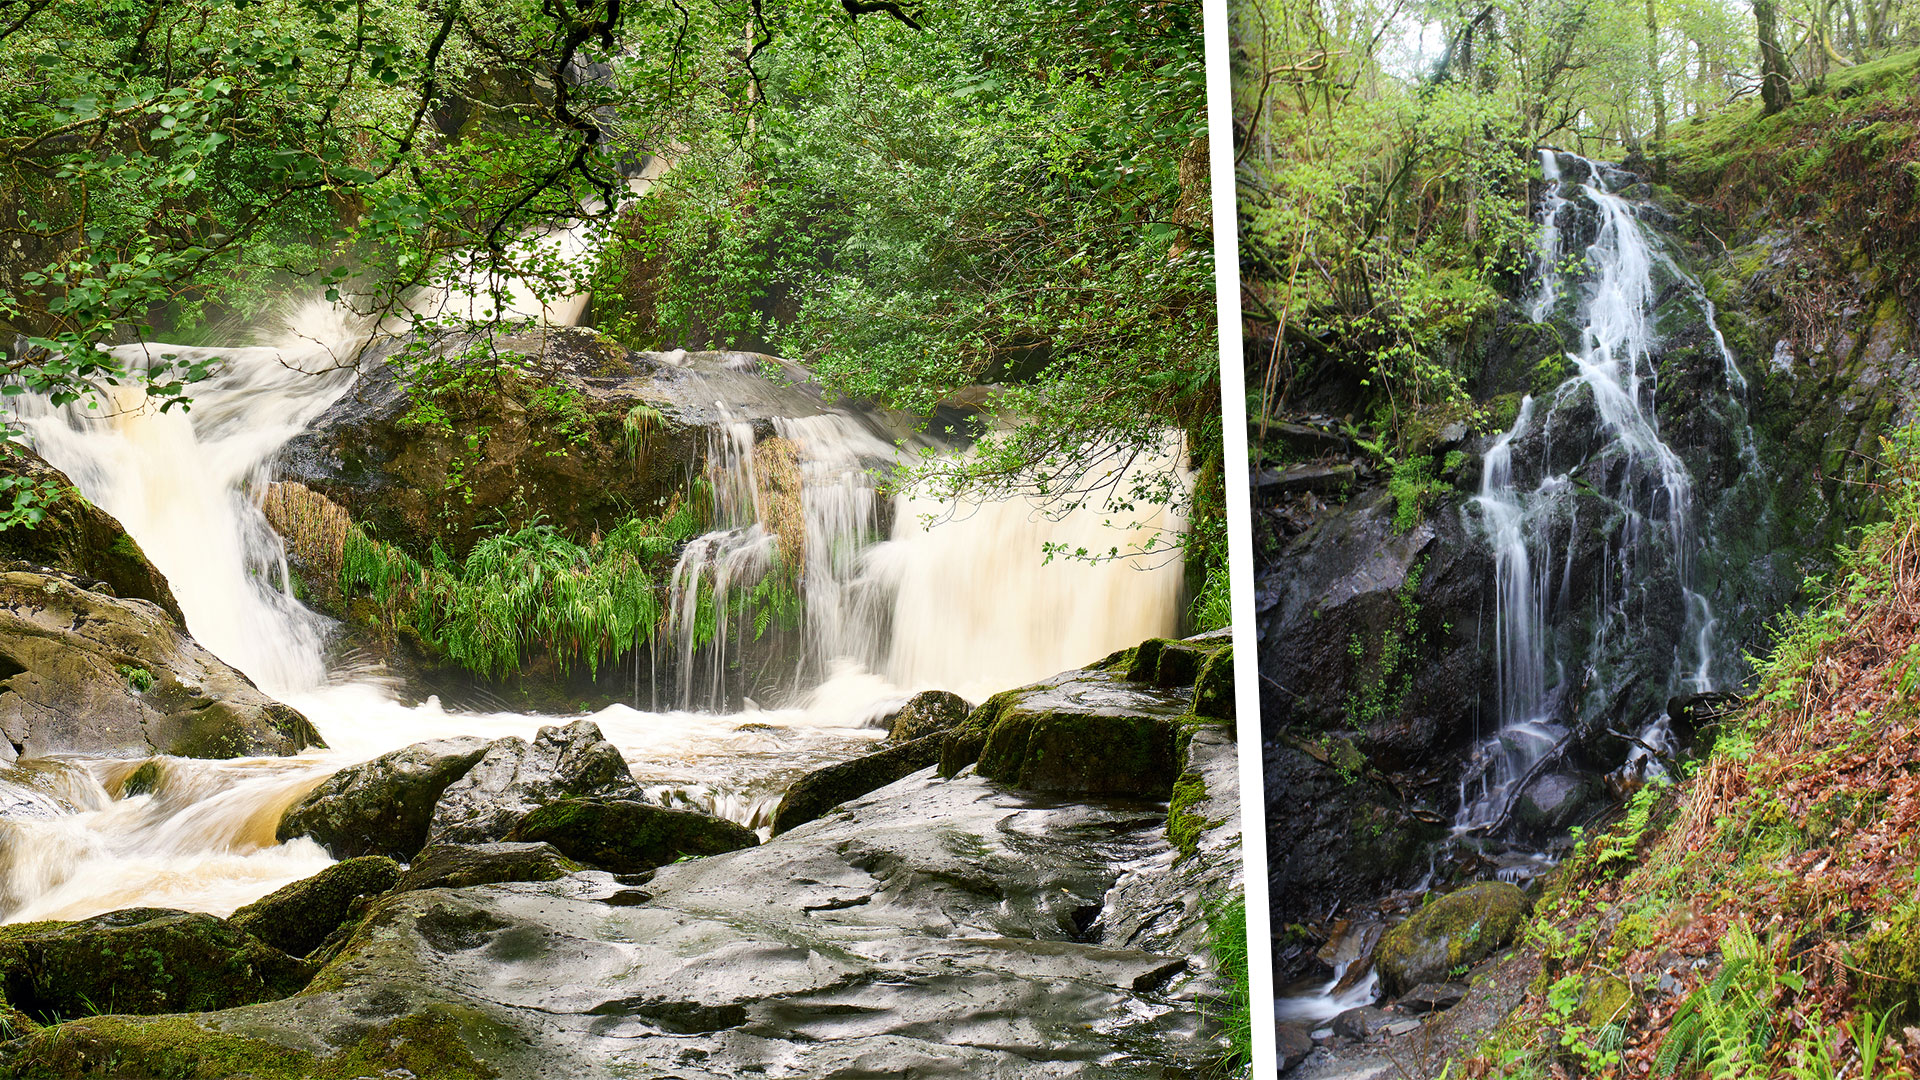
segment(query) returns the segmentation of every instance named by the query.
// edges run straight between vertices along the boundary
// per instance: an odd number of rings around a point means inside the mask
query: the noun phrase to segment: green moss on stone
[[[1447,980],[1459,968],[1485,958],[1512,941],[1532,904],[1519,887],[1503,882],[1482,882],[1433,900],[1381,938],[1374,960],[1389,994],[1400,993],[1421,983]]]
[[[129,774],[121,786],[121,797],[130,797],[152,793],[158,789],[163,778],[163,772],[157,760],[149,759]]]
[[[1168,810],[1168,837],[1181,858],[1191,857],[1197,850],[1200,837],[1203,833],[1224,823],[1224,819],[1210,820],[1203,815],[1193,812],[1193,808],[1205,803],[1209,792],[1203,778],[1193,772],[1182,775],[1174,784]]]
[[[1852,952],[1851,964],[1862,976],[1858,981],[1858,991],[1862,1006],[1877,1013],[1920,998],[1920,905],[1908,904],[1895,910],[1884,928],[1873,930],[1855,946]]]
[[[292,956],[305,956],[322,944],[348,918],[357,899],[382,893],[394,885],[402,874],[398,863],[384,856],[368,856],[342,861],[310,877],[290,884],[236,911],[230,920],[234,925]]]

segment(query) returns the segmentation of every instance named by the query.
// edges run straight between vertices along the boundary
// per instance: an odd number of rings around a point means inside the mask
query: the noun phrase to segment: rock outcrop
[[[756,833],[731,821],[707,814],[666,808],[633,800],[564,799],[539,807],[521,819],[505,840],[549,843],[568,858],[619,874],[639,873],[689,857],[710,856],[758,844]]]
[[[164,610],[149,601],[123,598],[89,588],[80,579],[54,572],[0,570],[0,736],[0,761],[58,753],[129,754],[222,758],[249,755],[286,755],[324,743],[303,715],[261,693],[246,677],[198,645]]]
[[[541,727],[532,743],[517,737],[495,740],[464,774],[445,788],[435,806],[428,833],[429,843],[484,843],[502,840],[528,813],[541,806],[564,798],[627,797],[641,794],[624,759],[591,720],[580,720],[564,726]]]

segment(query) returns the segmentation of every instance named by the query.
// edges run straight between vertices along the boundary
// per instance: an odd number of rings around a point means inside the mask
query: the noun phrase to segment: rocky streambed
[[[1208,906],[1238,893],[1241,877],[1229,634],[1155,641],[972,707],[952,694],[920,694],[889,719],[890,739],[871,753],[809,774],[791,787],[767,840],[734,822],[654,802],[592,720],[550,725],[532,737],[431,739],[307,782],[278,817],[274,840],[319,845],[338,861],[227,916],[151,907],[0,927],[1,1074],[25,1076],[842,1076],[907,1075],[1140,1077],[1204,1073],[1225,1053],[1214,1015],[1228,990],[1209,951]],[[118,599],[103,581],[42,567],[3,575],[29,599],[0,630],[0,652],[19,655],[30,676],[85,659],[128,704],[73,703],[68,726],[41,724],[14,748],[51,754],[0,768],[17,799],[8,816],[43,819],[56,796],[39,781],[43,763],[84,751],[54,773],[95,776],[109,800],[188,798],[195,774],[183,764],[179,746],[149,737],[172,722],[131,710],[145,695],[190,682],[207,701],[199,744],[239,752],[296,752],[312,733],[274,743],[272,719],[292,714],[200,649],[153,603]],[[176,655],[98,642],[125,607],[168,629]],[[0,690],[0,706],[30,714],[41,679],[18,676]],[[50,668],[20,643],[40,642],[64,660]],[[148,663],[146,689],[117,669]],[[124,730],[85,721],[129,714]],[[26,834],[8,831],[12,857]]]

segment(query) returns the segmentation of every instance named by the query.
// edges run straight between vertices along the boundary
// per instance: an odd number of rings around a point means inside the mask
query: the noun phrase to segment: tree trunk
[[[1645,0],[1647,44],[1646,49],[1648,76],[1654,114],[1654,129],[1651,150],[1653,156],[1656,182],[1664,180],[1662,164],[1667,131],[1667,105],[1660,64],[1659,24],[1656,9],[1656,0]]]
[[[1752,6],[1756,20],[1761,60],[1763,113],[1767,115],[1778,113],[1793,103],[1786,58],[1780,46],[1775,23],[1776,11],[1774,0],[1753,0]]]

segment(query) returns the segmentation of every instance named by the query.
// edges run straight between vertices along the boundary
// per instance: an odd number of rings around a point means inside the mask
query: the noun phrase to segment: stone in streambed
[[[1283,1074],[1300,1064],[1316,1048],[1309,1032],[1298,1025],[1280,1024],[1277,1029],[1278,1071]]]
[[[352,915],[356,900],[388,891],[401,876],[401,868],[392,859],[382,856],[366,856],[342,861],[308,878],[290,884],[234,912],[229,920],[234,926],[291,955],[306,956],[319,946]]]
[[[308,835],[338,859],[377,854],[404,861],[412,859],[426,843],[429,826],[442,793],[480,760],[492,744],[478,736],[424,741],[337,772],[282,816],[276,835],[280,841]]]
[[[89,589],[109,596],[150,601],[182,626],[185,619],[167,581],[118,520],[86,499],[64,473],[24,446],[13,445],[0,452],[0,475],[19,477],[53,492],[53,500],[42,507],[44,515],[32,528],[11,528],[0,532],[0,557],[55,569],[84,580]]]
[[[1444,981],[1454,969],[1484,959],[1513,941],[1532,904],[1519,887],[1503,882],[1482,882],[1432,900],[1384,936],[1374,955],[1387,994],[1396,994],[1424,983]]]
[[[206,914],[164,909],[127,909],[72,923],[36,923],[0,928],[0,973],[8,1003],[44,1022],[98,1013],[147,1014],[215,1010],[282,998],[304,987],[314,967],[266,944],[227,921]]]
[[[422,851],[417,859],[400,877],[392,889],[394,893],[443,888],[461,888],[512,881],[539,882],[552,881],[584,868],[547,843],[500,842],[475,844],[435,844]]]
[[[934,690],[917,693],[891,720],[886,741],[893,744],[907,743],[953,729],[964,722],[973,709],[972,705],[958,695],[946,691]]]
[[[517,737],[495,740],[466,774],[446,787],[433,811],[428,834],[429,843],[485,843],[502,839],[529,813],[542,805],[568,798],[634,798],[641,794],[620,751],[604,738],[597,725],[586,719],[561,726],[542,727],[531,743]]]
[[[772,816],[771,833],[776,836],[823,815],[841,804],[869,793],[939,762],[945,740],[944,734],[932,735],[808,773],[790,787]]]
[[[757,834],[737,823],[708,814],[666,808],[633,800],[602,800],[568,799],[549,803],[529,813],[505,838],[510,841],[547,843],[569,858],[617,873],[637,873],[671,863],[685,856],[710,856],[758,844]]]
[[[1422,983],[1399,998],[1395,1004],[1404,1011],[1413,1014],[1421,1014],[1446,1010],[1458,1004],[1467,995],[1467,987],[1457,983]]]
[[[1332,1031],[1336,1036],[1356,1041],[1365,1041],[1382,1032],[1392,1022],[1392,1018],[1382,1010],[1371,1006],[1364,1006],[1347,1010],[1337,1015],[1332,1022]]]
[[[1179,718],[1187,713],[1188,694],[1130,685],[1118,672],[1087,670],[1073,672],[1009,694],[998,695],[967,721],[971,727],[985,719],[980,713],[998,704],[979,755],[978,771],[983,776],[1033,791],[1168,798],[1179,771],[1178,752]]]

